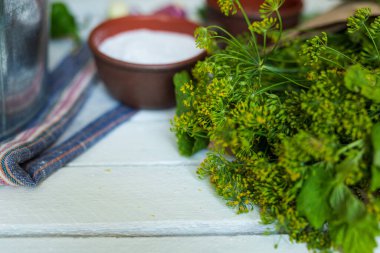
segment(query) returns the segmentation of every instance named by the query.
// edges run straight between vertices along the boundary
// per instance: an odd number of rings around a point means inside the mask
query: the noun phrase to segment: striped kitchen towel
[[[2,142],[0,146],[0,185],[21,186],[36,186],[50,175],[84,152],[113,129],[130,118],[136,112],[122,105],[117,106],[99,117],[66,140],[57,145],[53,146],[68,127],[80,110],[90,93],[96,70],[88,48],[85,46],[76,52],[66,57],[61,63],[51,74],[49,80],[49,98],[45,107],[34,120],[21,132],[12,138]]]

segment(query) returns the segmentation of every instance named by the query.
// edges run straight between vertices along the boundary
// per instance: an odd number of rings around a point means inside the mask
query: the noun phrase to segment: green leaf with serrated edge
[[[205,149],[205,147],[206,149],[209,143],[209,140],[206,138],[195,137],[195,141],[192,149],[192,153],[194,154],[201,150]]]
[[[193,137],[190,135],[191,133],[177,133],[177,142],[179,151],[181,155],[186,156],[190,156],[203,149],[207,148],[209,142],[208,138],[197,137]],[[178,116],[191,110],[191,108],[186,107],[183,102],[188,96],[182,92],[181,93],[181,88],[187,83],[191,81],[190,74],[186,71],[182,71],[174,75],[173,80],[175,88],[176,99],[177,103],[177,108],[176,113]]]
[[[189,109],[185,107],[183,103],[184,99],[186,99],[186,95],[184,94],[180,91],[181,87],[182,87],[191,80],[189,73],[186,71],[181,71],[183,72],[176,73],[173,78],[174,85],[175,89],[175,93],[176,97],[177,105],[176,113],[178,116],[182,114],[189,110]],[[177,135],[177,142],[179,151],[181,155],[187,156],[191,156],[193,153],[193,148],[195,140],[187,133],[177,132],[176,137]]]
[[[338,184],[333,190],[331,194],[330,202],[332,209],[333,216],[329,222],[329,230],[334,247],[341,249],[346,253],[371,253],[376,246],[376,237],[379,233],[379,229],[377,221],[375,217],[367,212],[363,203],[352,193],[348,187],[343,184]]]
[[[183,72],[179,72],[174,75],[173,80],[175,88],[175,92],[177,105],[177,109],[176,111],[177,115],[179,115],[189,110],[189,109],[184,106],[183,101],[188,97],[179,90],[187,83],[191,81],[191,78],[188,72],[186,71],[181,71]]]
[[[329,225],[329,229],[332,241],[335,248],[342,249],[342,252],[347,253],[372,253],[377,246],[376,237],[379,233],[378,223],[375,217],[367,214],[360,220],[353,224],[349,224],[345,222],[341,221],[332,221]]]
[[[332,209],[335,213],[339,214],[340,217],[344,217],[344,220],[350,223],[357,222],[355,221],[360,220],[365,213],[365,207],[363,203],[355,197],[348,187],[342,183],[340,183],[334,187],[331,193],[329,201],[330,205]]]
[[[193,153],[193,148],[195,140],[190,136],[186,133],[177,133],[176,138],[177,136],[177,143],[179,151],[180,154],[184,156],[191,156]]]
[[[376,166],[380,167],[380,123],[378,123],[373,127],[372,134],[372,143],[374,150],[374,157],[373,164]]]
[[[380,188],[380,122],[373,127],[371,137],[373,149],[373,159],[372,170],[371,189],[373,191],[379,188]]]
[[[315,167],[309,177],[306,181],[297,199],[297,210],[308,219],[312,226],[316,228],[321,228],[326,221],[330,217],[331,213],[331,209],[329,205],[329,198],[332,187],[332,176],[330,172],[326,171],[326,169],[322,167]]]
[[[346,154],[347,156],[343,161],[336,166],[336,169],[337,173],[336,177],[339,181],[340,182],[344,182],[348,174],[360,171],[360,163],[362,159],[363,155],[363,151],[361,150],[352,150]]]
[[[344,82],[345,80],[345,86],[350,90],[361,94],[365,97],[374,101],[378,103],[380,102],[380,80],[378,76],[373,74],[368,70],[358,64],[349,67],[345,75]]]
[[[344,184],[340,184],[333,188],[333,189],[330,196],[329,201],[331,207],[338,212],[340,212],[340,209],[345,208],[345,201],[347,197],[347,189]]]
[[[373,252],[373,250],[376,246],[376,237],[379,232],[378,224],[376,218],[367,212],[364,205],[351,191],[347,186],[342,183],[336,186],[332,191],[330,199],[330,203],[334,217],[329,222],[329,228],[333,244],[337,248],[341,248],[346,253],[354,253],[359,252],[368,253]]]

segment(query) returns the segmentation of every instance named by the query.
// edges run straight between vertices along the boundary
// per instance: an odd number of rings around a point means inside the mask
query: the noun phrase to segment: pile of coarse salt
[[[197,48],[194,38],[189,35],[180,33],[161,31],[156,31],[145,29],[138,29],[120,33],[105,40],[100,46],[100,51],[110,57],[119,60],[131,63],[140,64],[171,64],[189,59],[201,53],[203,51]]]

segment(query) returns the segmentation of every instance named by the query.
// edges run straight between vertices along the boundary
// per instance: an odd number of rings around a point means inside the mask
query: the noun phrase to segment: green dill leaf
[[[377,245],[376,241],[376,237],[379,233],[378,223],[375,217],[371,215],[367,214],[358,221],[352,224],[344,222],[338,221],[331,222],[329,228],[332,239],[333,239],[335,248],[340,249],[345,253],[373,253]]]
[[[361,150],[353,149],[346,153],[346,158],[340,163],[336,166],[336,170],[337,174],[336,175],[336,179],[340,181],[341,183],[345,182],[346,178],[351,175],[360,171],[360,162],[362,161],[363,155],[363,151]]]
[[[204,149],[208,147],[209,141],[207,138],[193,137],[191,136],[187,133],[177,133],[177,142],[179,150],[179,153],[184,156],[191,156],[199,151]]]
[[[335,210],[342,211],[339,209],[343,208],[344,210],[345,206],[345,201],[348,189],[346,188],[344,184],[341,183],[339,184],[333,188],[329,201],[331,207]]]
[[[346,253],[371,253],[377,245],[376,242],[376,237],[379,233],[379,227],[375,216],[367,212],[363,203],[356,197],[353,194],[348,187],[343,184],[338,184],[332,192],[330,202],[333,209],[334,218],[331,219],[329,223],[329,231],[335,248],[340,249]]]
[[[207,148],[209,141],[208,137],[198,136],[194,136],[194,129],[187,128],[189,129],[179,131],[179,129],[174,127],[173,131],[176,131],[177,140],[177,144],[179,149],[180,154],[184,156],[190,156],[203,149]],[[193,111],[190,105],[185,104],[192,95],[182,91],[185,86],[193,87],[188,84],[192,82],[190,74],[186,71],[181,71],[183,72],[176,73],[173,78],[175,89],[176,98],[177,104],[176,115],[178,116],[178,120],[187,113]],[[175,123],[172,124],[175,125]]]
[[[190,74],[186,71],[181,71],[183,72],[179,72],[174,75],[173,80],[175,88],[175,92],[177,104],[176,114],[179,115],[189,110],[187,109],[183,102],[188,96],[182,92],[181,93],[181,88],[187,83],[191,81],[191,79]]]
[[[356,198],[347,186],[342,183],[338,183],[332,190],[329,202],[332,209],[336,214],[339,214],[340,218],[344,220],[345,222],[352,223],[356,222],[361,219],[364,214],[366,210],[364,204],[360,200]]]
[[[362,67],[359,63],[348,68],[344,78],[345,82],[345,86],[351,91],[362,94],[365,97],[372,100],[377,103],[380,103],[380,81],[379,77],[373,74],[367,68]]]
[[[297,199],[297,209],[301,214],[305,215],[313,227],[317,228],[321,228],[324,224],[329,218],[331,214],[331,209],[328,202],[332,188],[332,176],[330,172],[326,171],[326,169],[318,166],[313,168],[313,170],[311,174],[304,184],[300,193]]]
[[[373,191],[380,188],[380,123],[379,123],[374,126],[372,131],[372,135],[373,157],[372,171],[371,190],[373,190]]]
[[[68,8],[64,3],[60,2],[52,3],[50,18],[51,19],[50,32],[51,37],[53,38],[72,37],[76,42],[80,42],[80,38],[78,32],[78,27],[75,18]]]
[[[177,137],[177,143],[179,151],[180,154],[184,156],[190,156],[194,154],[193,152],[193,148],[195,140],[187,133],[178,133],[178,131],[176,135]]]
[[[374,150],[374,157],[373,164],[376,166],[380,167],[380,123],[377,123],[374,127],[372,133],[372,143]]]
[[[196,137],[193,139],[195,139],[192,149],[192,154],[194,154],[208,147],[209,143],[209,139],[207,138]]]

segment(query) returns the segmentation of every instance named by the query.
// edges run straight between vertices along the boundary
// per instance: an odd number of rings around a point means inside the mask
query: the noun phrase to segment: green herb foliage
[[[238,0],[218,0],[223,12],[229,15],[239,10],[246,18],[249,33],[237,38],[217,26],[199,28],[195,34],[199,46],[208,50],[211,54],[207,59],[198,63],[192,73],[193,79],[185,72],[177,74],[175,78],[178,106],[177,114],[172,123],[178,138],[179,149],[183,155],[190,155],[207,146],[211,147],[211,151],[198,170],[200,177],[207,177],[230,207],[237,208],[238,212],[246,212],[258,207],[264,223],[275,223],[280,231],[288,233],[293,241],[306,243],[310,249],[328,252],[332,249],[347,253],[372,253],[376,245],[375,237],[379,234],[380,204],[379,194],[380,182],[380,76],[380,18],[371,19],[370,9],[360,9],[348,21],[347,32],[339,34],[322,34],[306,41],[284,39],[279,11],[284,0],[266,0],[261,9],[263,20],[251,23],[248,19]],[[259,36],[263,43],[257,44]]]
[[[78,34],[78,29],[76,21],[74,17],[68,8],[64,3],[60,2],[54,2],[51,6],[51,26],[50,33],[52,38],[56,38],[69,37],[73,39],[79,44],[80,38]]]

